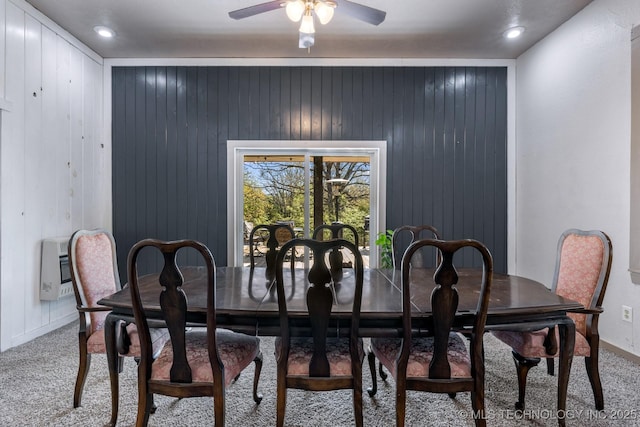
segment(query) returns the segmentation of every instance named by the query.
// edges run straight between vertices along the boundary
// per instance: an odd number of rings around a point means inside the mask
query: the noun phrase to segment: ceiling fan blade
[[[367,6],[347,0],[336,0],[337,8],[340,11],[352,17],[369,23],[374,25],[378,25],[384,21],[386,16],[386,12]]]
[[[237,20],[253,16],[262,13],[281,8],[285,2],[282,0],[275,0],[255,5],[229,12],[230,17]]]

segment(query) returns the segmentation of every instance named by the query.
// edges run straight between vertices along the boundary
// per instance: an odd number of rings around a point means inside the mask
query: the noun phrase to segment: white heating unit
[[[62,297],[69,296],[74,294],[71,278],[70,266],[68,256],[68,245],[69,237],[43,239],[42,244],[41,273],[40,296],[40,300],[56,300]]]

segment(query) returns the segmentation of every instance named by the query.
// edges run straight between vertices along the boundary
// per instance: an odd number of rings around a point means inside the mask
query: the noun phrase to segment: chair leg
[[[513,358],[515,363],[517,372],[518,384],[519,391],[518,400],[515,405],[516,409],[523,410],[525,406],[525,402],[526,380],[529,369],[539,364],[540,360],[539,358],[527,358],[521,355],[514,351],[512,351]]]
[[[225,395],[224,374],[221,381],[214,384],[214,426],[219,427],[224,427],[225,423]]]
[[[148,423],[150,413],[153,399],[152,395],[147,393],[145,388],[144,390],[140,390],[140,383],[139,386],[139,392],[137,414],[136,423],[136,427],[146,427]]]
[[[554,376],[555,370],[555,359],[553,358],[546,358],[547,367],[547,371],[548,375],[553,376]]]
[[[117,368],[114,370],[110,367],[109,371],[110,379],[110,384],[112,401],[111,408],[111,418],[107,426],[113,427],[117,425],[117,421],[119,406],[119,374],[123,371],[124,361],[124,357],[117,354],[115,363]],[[111,365],[113,361],[108,360],[108,364]]]
[[[91,360],[91,355],[87,353],[86,344],[81,341],[80,346],[80,352],[79,365],[75,387],[74,396],[73,407],[76,408],[81,406],[82,395],[84,387],[90,366]]]
[[[370,347],[367,356],[368,364],[370,369],[372,381],[372,386],[367,389],[369,396],[372,397],[377,393],[377,378],[375,366],[375,356]]]
[[[287,392],[285,383],[286,379],[281,377],[284,375],[278,372],[277,385],[277,398],[276,421],[276,427],[284,427],[285,412],[287,396],[286,395]]]
[[[475,423],[476,427],[486,427],[486,417],[484,405],[484,397],[483,393],[479,393],[472,391],[471,394],[471,400]]]
[[[600,378],[598,366],[598,352],[592,352],[592,357],[585,357],[585,364],[588,376],[590,381],[594,396],[595,406],[597,410],[604,410],[604,399],[601,381]]]
[[[354,380],[353,399],[354,411],[355,427],[363,427],[363,414],[362,391],[362,376],[360,371],[359,378],[355,378]]]
[[[155,413],[157,409],[157,405],[155,403],[154,398],[154,394],[152,394],[150,395],[151,403],[150,414],[154,414]]]
[[[258,393],[258,385],[262,367],[263,363],[263,356],[261,350],[254,360],[255,366],[254,378],[253,387],[253,398],[255,403],[258,404],[260,403],[263,397],[261,393]]]
[[[382,380],[385,381],[387,378],[387,374],[384,370],[383,365],[380,361],[379,364],[379,374]]]
[[[401,378],[397,375],[396,386],[396,427],[404,427],[405,423],[406,405],[406,382]]]

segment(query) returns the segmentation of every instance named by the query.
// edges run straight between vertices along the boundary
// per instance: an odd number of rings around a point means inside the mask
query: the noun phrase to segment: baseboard
[[[24,334],[11,338],[10,348],[26,343],[38,337],[57,329],[70,323],[77,319],[78,317],[77,313],[70,313],[48,324],[38,328],[30,331]],[[8,350],[8,348],[2,349],[2,351]]]
[[[630,361],[640,366],[640,356],[637,355],[625,350],[618,347],[605,341],[600,340],[600,346],[605,349]]]

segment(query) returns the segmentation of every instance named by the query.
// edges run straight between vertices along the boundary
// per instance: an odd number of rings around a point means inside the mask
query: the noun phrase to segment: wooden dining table
[[[572,320],[566,315],[567,311],[583,308],[581,304],[557,295],[539,282],[518,276],[494,273],[487,319],[486,329],[535,330],[558,324],[560,339],[557,404],[558,415],[565,414],[567,388],[574,348],[575,326]],[[279,336],[278,305],[273,281],[267,280],[264,267],[217,267],[216,272],[216,326],[246,333],[267,336]],[[402,307],[400,271],[384,269],[365,269],[359,334],[365,337],[402,335]],[[112,396],[112,412],[110,425],[115,425],[117,419],[119,387],[115,327],[115,322],[119,320],[133,321],[133,316],[130,291],[126,288],[98,302],[113,309],[105,321],[105,335]],[[187,322],[196,325],[206,325],[207,292],[206,273],[203,267],[187,267],[182,269],[184,278],[183,289],[187,297]],[[458,269],[459,279],[457,286],[459,301],[455,327],[462,330],[471,326],[476,307],[478,287],[482,273],[481,269]],[[412,300],[416,331],[428,329],[431,316],[430,294],[435,285],[432,278],[435,270],[414,268],[411,273],[413,282],[422,284],[412,288]],[[303,311],[307,286],[304,268],[285,272],[285,290],[290,318],[299,317],[299,327],[304,330]],[[334,286],[335,298],[331,321],[333,329],[346,332],[352,303],[346,295],[354,295],[348,288],[353,285],[353,271],[345,268],[343,280]],[[140,277],[139,284],[141,298],[148,316],[160,317],[158,273]],[[559,425],[565,425],[564,417],[558,416]]]

